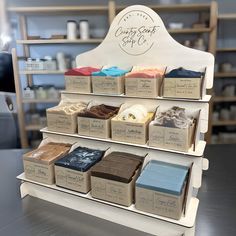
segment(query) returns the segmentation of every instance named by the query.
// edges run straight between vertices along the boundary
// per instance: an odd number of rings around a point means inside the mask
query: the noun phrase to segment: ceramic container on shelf
[[[79,29],[80,35],[80,39],[84,40],[88,40],[90,37],[90,32],[88,20],[81,20],[79,23]]]
[[[226,63],[222,63],[221,66],[221,71],[224,72],[231,72],[232,70],[232,64],[228,62],[224,62]]]
[[[67,22],[67,39],[70,40],[76,40],[77,38],[77,25],[76,21],[70,20],[68,21]]]
[[[65,54],[62,52],[58,52],[56,56],[58,67],[59,70],[62,71],[66,71],[67,67],[67,64]]]
[[[225,109],[221,109],[220,114],[220,120],[230,120],[230,111],[229,110],[224,108]]]

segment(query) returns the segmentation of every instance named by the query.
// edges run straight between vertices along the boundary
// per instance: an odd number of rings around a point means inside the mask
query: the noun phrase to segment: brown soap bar
[[[120,182],[129,183],[134,175],[136,170],[140,168],[142,163],[144,159],[144,157],[122,152],[113,152],[108,155],[101,161],[94,166],[91,170],[91,175],[94,176],[107,179],[114,180]]]
[[[70,148],[71,148],[71,144],[60,143],[56,143],[50,142],[36,149],[25,154],[24,154],[23,158],[28,160],[38,162],[42,162],[48,164],[50,164],[55,161],[62,157],[69,152]]]
[[[127,159],[136,160],[134,161],[139,160],[142,164],[144,160],[144,157],[143,156],[139,156],[134,154],[122,152],[118,152],[117,151],[113,152],[107,155],[106,158],[110,157],[111,155],[113,159],[113,157],[118,157]]]
[[[137,168],[136,167],[136,166],[118,163],[117,162],[107,161],[106,162],[105,160],[101,162],[92,167],[91,171],[91,175],[94,176],[103,178],[117,181],[121,182],[128,183],[130,182]]]
[[[110,106],[102,104],[100,105],[90,107],[92,108],[86,109],[85,109],[81,112],[80,112],[78,116],[83,117],[95,118],[102,119],[108,119],[112,117],[119,112],[119,107]]]

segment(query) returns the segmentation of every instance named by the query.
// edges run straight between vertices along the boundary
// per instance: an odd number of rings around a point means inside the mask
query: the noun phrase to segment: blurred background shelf
[[[80,39],[75,40],[61,39],[49,39],[31,40],[17,40],[17,43],[20,44],[52,44],[87,44],[100,43],[104,40],[100,38],[98,39],[93,38],[95,39],[82,40]]]

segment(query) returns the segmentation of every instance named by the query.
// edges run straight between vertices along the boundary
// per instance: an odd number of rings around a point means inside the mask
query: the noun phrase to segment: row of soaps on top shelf
[[[126,142],[145,145],[149,139],[148,145],[154,147],[170,149],[180,151],[187,152],[194,142],[197,125],[197,121],[199,118],[200,111],[198,110],[193,111],[174,106],[175,107],[165,108],[160,106],[154,109],[149,110],[142,105],[138,104],[123,104],[119,106],[114,106],[103,104],[96,104],[92,102],[88,104],[82,102],[74,103],[66,103],[62,101],[58,106],[46,109],[48,130],[57,132],[70,133],[77,133],[80,135],[107,139],[111,138],[116,141]]]
[[[191,175],[191,167],[167,163],[150,159],[148,155],[140,156],[129,153],[120,152],[111,148],[105,150],[93,149],[85,147],[81,147],[78,143],[72,144],[47,142],[44,139],[41,144],[37,149],[23,155],[25,175],[27,179],[50,185],[55,183],[58,186],[85,194],[91,191],[91,196],[100,199],[122,205],[129,206],[135,202],[135,207],[140,210],[176,219],[181,217],[184,207],[185,200],[189,187],[188,183]]]
[[[147,67],[134,66],[131,70],[126,70],[115,67],[104,68],[102,69],[91,67],[84,67],[72,69],[65,73],[65,80],[66,90],[70,92],[75,92],[103,94],[118,95],[124,94],[128,96],[149,97],[154,98],[158,96],[173,98],[198,99],[202,98],[204,78],[205,74],[205,68],[200,71],[189,70],[182,68],[177,68],[173,69],[169,68]]]

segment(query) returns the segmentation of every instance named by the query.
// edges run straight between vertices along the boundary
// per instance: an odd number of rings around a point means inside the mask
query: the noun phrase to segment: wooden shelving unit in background
[[[236,126],[236,121],[234,120],[226,120],[212,121],[212,119],[210,119],[210,125],[209,130],[210,130],[209,134],[210,134],[208,142],[210,143],[210,139],[213,132],[212,131],[213,128],[217,126]],[[217,103],[218,104],[229,102],[235,102],[236,100],[236,96],[228,97],[214,96],[212,100],[212,101],[211,105],[213,109],[213,105]],[[215,77],[218,81],[218,79],[226,80],[230,78],[231,79],[236,79],[236,71],[231,71],[233,72],[219,72],[215,73]],[[218,19],[218,25],[223,21],[235,21],[236,19],[236,14],[219,14]],[[233,52],[235,55],[236,51],[236,43],[233,47],[229,47],[225,48],[221,47],[220,48],[216,48],[216,53],[219,54],[228,53],[232,54]]]
[[[8,8],[8,11],[19,15],[19,19],[22,39],[16,41],[18,44],[23,46],[24,52],[23,57],[18,58],[16,52],[13,52],[13,57],[16,85],[18,110],[21,139],[21,144],[24,148],[29,146],[27,132],[32,129],[26,127],[24,113],[24,104],[29,103],[22,99],[21,91],[22,91],[20,79],[20,75],[26,75],[29,86],[33,84],[33,76],[36,74],[46,75],[53,74],[64,74],[60,71],[18,71],[18,60],[25,58],[30,57],[30,47],[34,45],[41,45],[56,44],[60,45],[71,44],[99,44],[103,39],[95,39],[84,40],[50,39],[28,40],[27,37],[27,18],[34,15],[52,15],[55,17],[58,15],[69,15],[81,13],[107,14],[109,23],[111,23],[118,12],[125,8],[127,6],[116,5],[114,0],[109,0],[107,5],[68,6],[30,7],[12,7]],[[176,12],[182,13],[187,12],[199,12],[199,20],[202,13],[209,13],[209,26],[205,28],[187,28],[175,30],[171,29],[168,30],[173,36],[183,34],[208,34],[208,51],[215,54],[216,50],[217,16],[217,3],[213,1],[210,3],[188,4],[151,5],[147,6],[159,13],[168,13],[172,14]],[[35,100],[31,104],[43,103],[47,103],[47,101]]]

